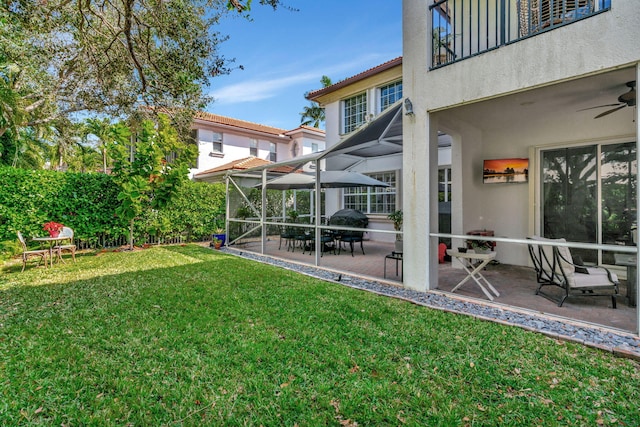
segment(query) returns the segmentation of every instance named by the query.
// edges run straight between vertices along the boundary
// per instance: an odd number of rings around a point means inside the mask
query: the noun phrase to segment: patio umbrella
[[[321,171],[321,187],[326,188],[364,187],[389,187],[389,184],[383,182],[357,172],[349,171]]]
[[[321,171],[321,188],[328,188],[363,187],[388,187],[388,184],[357,172],[347,171]],[[274,189],[285,190],[294,189],[313,189],[315,186],[315,176],[310,174],[292,173],[271,180],[267,182],[267,189]],[[261,187],[260,183],[254,187]]]
[[[267,189],[287,190],[294,189],[313,189],[315,180],[313,176],[307,174],[297,173],[291,173],[286,175],[267,181]],[[261,188],[262,183],[255,185],[256,188]]]

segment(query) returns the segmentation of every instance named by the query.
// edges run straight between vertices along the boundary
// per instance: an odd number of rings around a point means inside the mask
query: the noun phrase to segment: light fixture
[[[409,98],[405,98],[404,103],[405,115],[414,115],[412,103]]]

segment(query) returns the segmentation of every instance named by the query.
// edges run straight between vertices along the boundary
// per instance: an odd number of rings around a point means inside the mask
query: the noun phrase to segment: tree
[[[129,222],[129,247],[133,250],[134,221],[147,209],[160,209],[170,201],[180,186],[188,177],[189,166],[195,159],[198,150],[194,145],[183,142],[179,137],[177,131],[170,125],[168,116],[160,114],[157,123],[146,119],[131,133],[128,127],[121,123],[114,124],[109,132],[111,139],[108,144],[114,163],[112,172],[120,189],[118,199],[121,204],[116,210],[116,214]],[[131,135],[136,138],[132,141]]]
[[[248,17],[252,0],[194,0],[190,1],[94,0],[45,1],[39,0],[4,0],[0,5],[0,137],[10,130],[50,123],[58,118],[86,111],[111,114],[115,117],[124,117],[144,104],[167,108],[171,111],[192,111],[203,107],[208,100],[203,94],[203,86],[208,85],[208,77],[230,72],[230,60],[219,54],[216,46],[227,38],[216,31],[215,26],[228,9]],[[281,0],[259,0],[260,4],[278,8]],[[16,138],[19,132],[14,130],[12,136]]]
[[[301,114],[301,124],[307,126],[312,126],[316,128],[320,127],[321,123],[325,121],[325,112],[324,108],[320,107],[318,103],[312,101],[309,106],[303,107],[303,112],[299,114]]]
[[[319,128],[321,124],[325,121],[325,110],[317,103],[312,101],[309,106],[302,107],[304,112],[300,113],[301,117],[301,124],[307,126],[311,126]],[[324,88],[333,85],[331,80],[328,76],[324,75],[319,79]],[[304,95],[307,97],[308,93]]]
[[[84,134],[85,138],[91,135],[97,139],[97,144],[102,156],[102,167],[103,173],[107,173],[108,162],[107,147],[107,143],[109,139],[111,128],[111,124],[109,119],[90,118],[85,120]]]

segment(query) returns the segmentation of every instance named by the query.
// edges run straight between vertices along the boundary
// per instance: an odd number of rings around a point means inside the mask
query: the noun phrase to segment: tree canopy
[[[48,126],[57,119],[70,117],[75,113],[104,114],[114,117],[123,118],[143,105],[161,107],[168,111],[186,112],[185,122],[190,122],[192,111],[203,108],[209,100],[202,94],[211,77],[230,72],[232,61],[218,53],[218,45],[227,38],[216,30],[216,25],[225,14],[234,13],[249,17],[251,0],[6,0],[0,3],[0,139],[17,139],[24,128],[32,128],[37,135],[39,127]],[[281,5],[281,0],[259,0],[259,4],[276,8]]]
[[[325,109],[320,106],[317,102],[311,101],[309,106],[303,107],[303,111],[300,113],[301,117],[301,124],[307,126],[312,126],[318,128],[320,127],[321,123],[325,121]],[[327,75],[323,75],[320,80],[323,88],[327,87],[332,85],[332,81]],[[305,99],[308,93],[309,92],[305,93]]]

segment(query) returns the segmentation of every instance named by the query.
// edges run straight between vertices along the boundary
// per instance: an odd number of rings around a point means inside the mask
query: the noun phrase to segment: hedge
[[[0,242],[16,240],[16,231],[21,230],[25,236],[43,235],[42,224],[52,220],[73,228],[77,238],[92,247],[99,247],[127,236],[128,224],[115,215],[118,189],[111,176],[99,173],[79,173],[26,170],[8,167],[0,167]],[[168,237],[179,236],[185,240],[201,240],[210,236],[217,225],[222,223],[225,210],[224,186],[220,184],[197,183],[188,181],[181,188],[177,195],[163,211],[148,211],[135,222],[136,244],[146,242],[150,236],[156,242]]]

